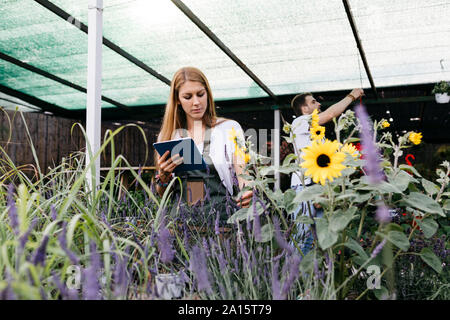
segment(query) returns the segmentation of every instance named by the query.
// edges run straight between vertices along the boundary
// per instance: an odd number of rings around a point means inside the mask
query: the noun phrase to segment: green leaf
[[[367,177],[363,176],[361,179],[361,182],[368,185],[361,186],[363,187],[358,187],[358,189],[363,190],[372,190],[380,192],[381,194],[390,193],[397,193],[401,194],[402,192],[398,187],[385,181],[381,181],[380,183],[376,184],[370,184]]]
[[[429,217],[428,218],[422,219],[415,219],[415,220],[423,232],[426,238],[430,238],[431,237],[435,234],[439,226],[435,220],[433,218]]]
[[[397,231],[389,231],[387,235],[379,232],[375,233],[379,235],[384,238],[385,238],[390,242],[400,249],[405,252],[409,249],[410,245],[410,243],[407,237],[404,233]]]
[[[368,258],[369,260],[369,257],[362,247],[360,245],[358,242],[351,238],[349,238],[349,239],[344,245],[357,253],[359,257],[363,259],[364,263]]]
[[[301,271],[306,273],[312,271],[313,267],[314,260],[316,251],[314,250],[310,250],[307,255],[303,258],[300,264],[300,269]]]
[[[409,205],[413,207],[428,213],[435,213],[445,217],[445,215],[442,209],[438,203],[433,199],[426,195],[422,193],[416,192],[412,192],[404,198],[404,201]]]
[[[298,215],[295,221],[296,223],[305,224],[313,224],[314,222],[309,216],[303,215]]]
[[[400,170],[395,177],[396,178],[389,179],[390,182],[401,191],[402,191],[406,190],[410,182],[416,182],[418,181],[411,176],[411,175],[406,172],[402,170]]]
[[[399,166],[400,169],[412,172],[413,174],[419,177],[421,177],[421,176],[417,170],[414,167],[404,164],[400,165]]]
[[[448,211],[449,209],[450,211],[450,199],[446,199],[443,206],[443,209]]]
[[[435,184],[434,183],[423,178],[422,179],[422,184],[425,190],[429,195],[433,195],[437,193],[439,191],[439,187]]]
[[[321,185],[317,184],[312,185],[314,186],[307,187],[297,194],[293,201],[297,203],[298,203],[315,199],[319,196],[324,192],[324,188]]]
[[[355,207],[351,207],[351,208],[344,212],[341,210],[339,210],[332,214],[331,218],[330,219],[330,230],[334,232],[338,232],[346,228],[349,223],[354,217],[354,213],[355,213],[357,208]]]
[[[249,208],[241,208],[232,215],[227,221],[227,223],[231,224],[235,224],[237,221],[241,221],[247,218]]]
[[[289,165],[293,160],[297,159],[297,156],[294,154],[290,154],[288,155],[287,155],[283,161],[282,167],[283,165],[283,167]],[[297,166],[298,168],[298,165]]]
[[[358,195],[354,201],[356,203],[360,203],[368,201],[372,196],[372,193],[368,192],[370,193],[360,194],[358,194]]]
[[[438,274],[442,272],[442,264],[440,259],[428,248],[423,248],[421,252],[420,253],[422,260],[435,270]]]
[[[375,297],[379,300],[385,300],[389,297],[389,293],[387,289],[383,286],[380,286],[380,289],[375,289],[373,290]]]
[[[274,230],[272,224],[268,223],[269,224],[265,224],[261,229],[261,241],[259,242],[266,242],[270,241],[273,237]]]
[[[293,202],[294,199],[296,195],[296,192],[292,189],[288,189],[284,194],[284,205],[288,212],[289,213],[293,212],[297,208],[299,204]]]
[[[330,247],[336,243],[338,239],[338,234],[330,230],[329,229],[328,221],[323,218],[315,218],[318,238],[319,246],[324,250]]]

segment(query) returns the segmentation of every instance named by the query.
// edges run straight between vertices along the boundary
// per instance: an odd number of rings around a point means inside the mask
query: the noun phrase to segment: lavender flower
[[[195,274],[197,282],[197,287],[199,291],[205,290],[210,293],[212,292],[211,284],[210,283],[208,277],[207,263],[205,255],[202,251],[198,246],[194,246],[192,250],[190,262],[190,270]]]
[[[361,131],[360,136],[361,140],[362,150],[366,160],[366,169],[369,180],[369,182],[374,184],[379,183],[384,180],[384,174],[381,168],[380,161],[380,155],[377,147],[373,139],[373,135],[371,123],[368,115],[365,108],[361,104],[355,108],[355,112],[358,118],[361,125]]]
[[[278,218],[274,216],[273,221],[275,234],[275,238],[280,247],[290,254],[292,254],[294,251],[293,247],[290,246],[284,237],[281,233],[280,228],[280,223]]]
[[[278,275],[279,261],[276,261],[272,269],[272,292],[273,300],[282,300],[280,284],[278,277]]]
[[[158,240],[158,247],[160,252],[160,256],[161,262],[166,263],[170,262],[173,260],[174,256],[174,250],[172,246],[172,242],[170,238],[170,233],[168,229],[166,227],[163,219],[163,221],[159,229]]]
[[[44,266],[45,262],[46,254],[46,248],[49,240],[49,236],[47,235],[45,235],[40,245],[35,252],[35,253],[31,262],[35,265],[41,264],[40,265]]]
[[[375,258],[381,251],[386,243],[386,239],[383,239],[383,241],[379,243],[375,249],[373,251],[371,255],[371,258]]]
[[[282,291],[281,296],[285,298],[287,297],[287,295],[296,279],[298,278],[299,274],[299,266],[301,261],[301,257],[296,254],[295,254],[290,257],[289,262],[289,274],[287,279],[285,280]],[[316,262],[317,264],[317,259]],[[287,265],[287,260],[286,263]]]
[[[61,248],[66,254],[70,260],[72,264],[77,265],[79,264],[79,259],[72,251],[67,248],[66,233],[67,222],[64,222],[63,224],[62,231],[58,237],[59,243]]]
[[[101,266],[100,256],[97,251],[95,242],[92,241],[90,244],[91,256],[91,262],[89,267],[85,269],[83,273],[84,277],[83,286],[83,298],[86,300],[100,300],[100,284],[98,280],[100,270]]]
[[[78,297],[77,290],[73,289],[68,289],[65,284],[62,283],[59,279],[56,274],[53,274],[52,279],[56,286],[60,292],[61,298],[64,300],[78,300]]]
[[[114,282],[115,286],[114,289],[114,293],[115,297],[125,297],[128,288],[128,284],[129,280],[127,276],[127,268],[126,263],[123,258],[121,258],[117,257],[114,272]]]
[[[10,224],[14,231],[17,236],[19,233],[19,220],[17,212],[16,204],[13,197],[14,187],[13,183],[8,186],[7,198],[9,213]]]
[[[386,223],[390,222],[391,218],[391,216],[388,209],[383,202],[379,202],[377,205],[376,216],[376,220],[380,223]]]
[[[256,193],[254,192],[252,197],[254,221],[253,222],[253,233],[256,241],[259,242],[262,240],[261,231],[260,219],[259,215],[257,211],[256,202]]]
[[[207,257],[210,257],[211,256],[210,251],[208,246],[208,242],[207,242],[206,238],[203,237],[202,240],[202,244],[205,251]]]
[[[218,257],[219,267],[221,273],[223,276],[226,272],[226,261],[224,257],[222,249],[221,251],[220,249]]]
[[[53,204],[51,206],[51,218],[54,222],[57,218],[58,216],[58,214]]]
[[[219,235],[220,234],[219,221],[219,212],[217,212],[215,222],[215,235]]]
[[[22,252],[28,240],[29,236],[31,232],[35,227],[38,221],[38,219],[36,218],[34,218],[31,223],[28,229],[24,234],[19,237],[19,252]]]

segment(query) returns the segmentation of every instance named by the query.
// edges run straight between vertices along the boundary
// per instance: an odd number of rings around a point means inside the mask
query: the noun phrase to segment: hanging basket
[[[450,95],[449,97],[448,93],[437,93],[436,92],[435,97],[436,102],[440,104],[449,103],[450,99]]]

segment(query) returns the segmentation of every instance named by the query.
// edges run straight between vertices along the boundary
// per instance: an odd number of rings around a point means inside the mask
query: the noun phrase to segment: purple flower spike
[[[219,235],[220,234],[219,221],[219,212],[217,212],[215,222],[215,235]]]
[[[9,210],[9,214],[10,224],[14,231],[17,236],[19,233],[19,220],[17,212],[16,204],[14,200],[13,194],[14,190],[14,186],[15,185],[11,184],[8,186],[7,199],[7,203]]]
[[[199,291],[203,290],[211,293],[212,291],[211,285],[208,278],[208,274],[206,257],[204,253],[198,246],[194,246],[192,250],[190,262],[190,270],[195,274],[197,281],[197,287]]]
[[[34,218],[31,223],[28,229],[24,234],[19,237],[19,249],[21,253],[23,249],[24,249],[27,242],[30,234],[31,232],[35,227],[38,221],[38,219],[36,218]]]
[[[71,251],[67,248],[66,233],[67,222],[64,222],[63,225],[62,231],[58,237],[59,243],[61,248],[66,254],[70,260],[72,264],[77,265],[79,264],[79,258]]]
[[[361,125],[361,130],[360,135],[362,148],[362,152],[365,156],[366,164],[365,170],[366,170],[369,180],[369,182],[374,184],[379,183],[384,180],[385,176],[382,170],[380,161],[381,157],[377,147],[373,140],[373,136],[372,127],[369,117],[364,106],[360,105],[355,108],[356,117],[357,116]]]
[[[381,251],[386,243],[387,242],[386,239],[383,239],[383,241],[377,245],[377,246],[373,251],[371,255],[371,258],[375,258]]]
[[[115,297],[119,298],[120,297],[126,297],[127,290],[128,288],[128,284],[129,280],[127,272],[127,266],[125,261],[121,258],[117,258],[116,260],[116,264],[114,272],[114,282],[115,286],[114,289],[114,293]]]
[[[273,300],[282,300],[280,283],[278,277],[279,261],[278,261],[273,265],[272,274],[272,295]]]
[[[46,257],[46,248],[49,240],[49,236],[47,235],[45,235],[42,240],[41,244],[37,249],[33,257],[32,262],[34,265],[38,265],[39,264],[43,266],[44,266]]]
[[[301,257],[295,254],[289,259],[289,275],[285,282],[283,286],[282,295],[282,297],[286,298],[293,284],[298,277],[299,275],[299,266],[301,261]],[[316,262],[317,264],[317,259]]]
[[[51,218],[54,222],[57,219],[58,215],[58,213],[55,208],[53,204],[51,206]]]
[[[380,223],[386,223],[390,222],[391,218],[388,208],[386,207],[384,203],[380,202],[381,203],[378,203],[376,214],[376,220]]]
[[[257,204],[256,197],[256,191],[254,191],[252,199],[253,211],[254,218],[253,225],[253,230],[254,236],[256,241],[260,242],[262,240],[261,231],[260,219],[259,215],[257,211],[256,202]]]
[[[281,234],[280,227],[280,223],[278,218],[276,217],[273,218],[273,219],[275,235],[275,238],[279,246],[283,249],[290,254],[291,254],[294,252],[294,248],[293,247],[289,245],[284,236],[284,235]]]
[[[160,258],[161,262],[166,263],[170,262],[173,260],[174,256],[174,251],[169,230],[167,229],[163,219],[163,221],[159,229],[158,240],[158,246],[160,253]]]
[[[97,251],[95,242],[90,242],[91,256],[91,262],[89,267],[85,269],[83,273],[84,277],[83,286],[83,296],[84,300],[101,300],[100,293],[100,287],[99,278],[101,265],[100,256]]]

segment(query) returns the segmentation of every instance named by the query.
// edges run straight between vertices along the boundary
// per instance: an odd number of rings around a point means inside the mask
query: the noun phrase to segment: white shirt
[[[304,160],[300,157],[304,154],[301,149],[311,145],[310,128],[309,122],[311,118],[311,115],[302,115],[294,120],[291,125],[291,138],[295,137],[294,138],[295,147],[294,149],[300,163]],[[302,184],[301,175],[301,171],[292,173],[291,179],[291,188]],[[311,179],[309,177],[305,177],[304,181],[306,185],[307,184],[311,183]]]
[[[239,123],[233,120],[226,120],[212,128],[211,135],[210,150],[209,155],[220,178],[230,194],[233,194],[233,186],[232,173],[234,170],[232,161],[235,151],[234,143],[231,138],[231,132],[234,127],[236,134],[241,141],[245,141],[244,137],[244,133]],[[177,129],[173,139],[177,139],[181,138],[181,133],[179,129]],[[203,152],[204,142],[196,146],[202,154]],[[222,120],[219,118],[218,122]]]

